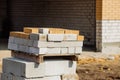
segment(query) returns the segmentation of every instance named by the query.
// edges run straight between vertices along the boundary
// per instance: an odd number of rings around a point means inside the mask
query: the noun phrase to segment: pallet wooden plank
[[[21,52],[16,51],[12,51],[11,55],[14,57],[26,60],[31,61],[38,63],[43,63],[45,58],[53,58],[51,59],[57,58],[61,58],[65,59],[72,60],[76,61],[77,59],[76,55],[72,54],[61,54],[57,55],[59,54],[55,54],[41,55],[34,55]]]
[[[12,51],[12,54],[11,52],[12,57],[14,57],[26,60],[31,61],[38,63],[42,63],[43,62],[43,58],[42,58],[38,56],[25,54],[26,53],[20,53]]]

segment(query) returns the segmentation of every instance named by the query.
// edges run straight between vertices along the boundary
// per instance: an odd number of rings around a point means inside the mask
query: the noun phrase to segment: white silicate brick
[[[47,49],[48,48],[39,48],[33,47],[29,47],[29,53],[36,54],[46,54],[48,52]]]
[[[75,47],[69,47],[68,50],[69,55],[70,54],[74,54],[75,52]]]
[[[31,33],[30,35],[30,39],[33,40],[38,40],[43,41],[47,41],[47,35],[45,34],[41,34]]]
[[[49,34],[49,29],[45,28],[40,28],[39,31],[39,33],[45,34]]]
[[[33,47],[48,47],[48,44],[51,44],[51,42],[47,43],[49,42],[41,41],[34,41],[33,43]]]
[[[34,47],[54,47],[52,48],[56,47],[54,48],[59,47],[72,47],[81,46],[82,48],[83,44],[83,41],[70,41],[56,42],[50,42],[38,41],[34,41],[33,46]]]
[[[67,41],[73,41],[77,40],[78,35],[76,34],[64,34],[64,40]]]
[[[61,54],[67,54],[68,52],[68,48],[61,48]]]
[[[82,47],[75,47],[75,54],[79,54],[82,53]]]
[[[64,39],[64,34],[48,34],[48,41],[63,41]]]
[[[59,48],[47,48],[47,54],[60,54],[61,49]]]

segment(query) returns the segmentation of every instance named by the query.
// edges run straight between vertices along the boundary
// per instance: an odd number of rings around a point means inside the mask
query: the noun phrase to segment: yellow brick
[[[64,34],[64,30],[60,29],[50,29],[49,33],[52,34]]]
[[[102,15],[103,13],[102,18],[104,20],[120,20],[120,8],[119,10],[120,6],[119,3],[120,5],[120,0],[103,0],[102,4],[103,2],[102,7]]]
[[[96,20],[120,20],[120,6],[119,3],[120,5],[120,0],[96,0]]]
[[[29,35],[30,34],[26,33],[22,32],[24,33],[20,33],[20,38],[27,39],[29,39]]]
[[[48,29],[50,34],[64,34],[65,29],[59,28],[42,28],[44,29]]]
[[[78,41],[83,41],[84,40],[84,36],[80,35],[78,37]]]
[[[24,30],[25,33],[39,33],[39,28],[35,28],[25,27]]]
[[[10,36],[16,37],[20,37],[20,34],[24,32],[12,31],[10,32]]]
[[[96,0],[96,20],[102,20],[102,0]]]
[[[80,32],[78,31],[80,30],[70,30],[66,29],[65,32],[65,34],[78,34],[78,36]]]

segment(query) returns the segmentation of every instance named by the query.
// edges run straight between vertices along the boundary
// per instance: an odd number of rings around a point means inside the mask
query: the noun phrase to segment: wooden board
[[[77,57],[77,55],[71,54],[48,54],[42,55],[44,54],[40,55],[37,55],[29,54],[21,52],[16,51],[12,51],[11,54],[12,57],[18,58],[26,60],[31,61],[38,63],[40,63],[44,62],[44,60],[49,58],[52,59],[56,59],[60,58],[61,59],[74,60],[74,61],[78,60]]]

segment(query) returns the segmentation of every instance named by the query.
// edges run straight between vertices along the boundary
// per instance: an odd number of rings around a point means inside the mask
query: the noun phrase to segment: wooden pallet
[[[26,60],[31,61],[38,63],[40,63],[44,62],[45,59],[62,59],[73,60],[74,61],[78,60],[77,57],[77,55],[71,54],[52,54],[38,55],[29,54],[25,53],[16,51],[12,51],[11,54],[12,57],[18,58]]]

